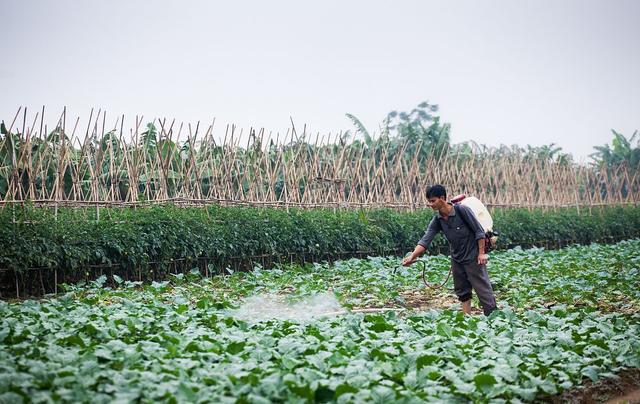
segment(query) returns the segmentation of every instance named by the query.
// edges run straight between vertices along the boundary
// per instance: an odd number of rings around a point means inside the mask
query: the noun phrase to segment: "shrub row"
[[[0,215],[0,243],[0,268],[22,271],[28,268],[54,268],[82,272],[91,265],[110,265],[116,263],[126,270],[140,270],[169,263],[177,259],[193,260],[199,257],[212,257],[220,262],[233,259],[248,260],[252,257],[266,255],[287,260],[291,257],[318,260],[347,256],[351,254],[400,254],[410,251],[421,236],[433,211],[399,212],[391,210],[352,211],[312,210],[229,207],[183,208],[165,206],[133,209],[101,209],[100,220],[87,220],[85,210],[60,209],[55,217],[52,210],[40,208],[5,208]],[[495,227],[501,233],[498,248],[541,246],[550,247],[576,243],[609,242],[627,238],[640,237],[640,207],[609,207],[590,210],[568,208],[548,211],[519,209],[497,209],[493,211]],[[433,242],[432,251],[446,251],[446,241],[440,236]]]

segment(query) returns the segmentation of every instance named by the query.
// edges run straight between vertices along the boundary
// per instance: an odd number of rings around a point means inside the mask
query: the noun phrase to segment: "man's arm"
[[[483,238],[477,240],[478,246],[478,250],[479,252],[477,261],[478,265],[483,265],[487,264],[488,260],[488,256],[485,252],[485,238]]]
[[[416,246],[413,252],[408,256],[403,259],[402,264],[404,266],[408,266],[415,262],[419,257],[423,255],[428,247],[435,236],[440,230],[440,224],[436,217],[434,217],[429,224],[425,233]]]

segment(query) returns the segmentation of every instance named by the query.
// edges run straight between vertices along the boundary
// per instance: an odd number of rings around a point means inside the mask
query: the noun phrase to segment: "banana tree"
[[[593,147],[597,151],[591,155],[597,167],[605,167],[609,169],[614,168],[618,166],[625,165],[629,168],[637,170],[640,164],[640,134],[637,129],[628,139],[622,134],[612,129],[614,137],[612,141],[612,147],[608,144]]]

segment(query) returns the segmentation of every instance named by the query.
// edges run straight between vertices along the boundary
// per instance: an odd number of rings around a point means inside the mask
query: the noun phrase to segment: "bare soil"
[[[618,374],[618,378],[614,379],[603,379],[595,382],[587,381],[583,385],[573,389],[568,390],[558,395],[547,398],[544,402],[555,403],[584,403],[588,404],[603,403],[611,404],[616,403],[640,403],[640,369],[628,369]]]
[[[459,301],[455,295],[446,289],[438,288],[433,289],[425,289],[409,290],[401,292],[400,295],[404,300],[404,307],[418,310],[441,309],[447,309],[454,305],[459,304]],[[472,306],[472,314],[483,315],[482,308],[478,307]]]

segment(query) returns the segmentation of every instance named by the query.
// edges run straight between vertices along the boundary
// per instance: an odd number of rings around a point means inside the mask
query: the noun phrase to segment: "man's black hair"
[[[426,192],[427,199],[434,197],[436,198],[440,197],[444,197],[446,199],[447,196],[445,187],[439,184],[437,184],[428,188]]]

